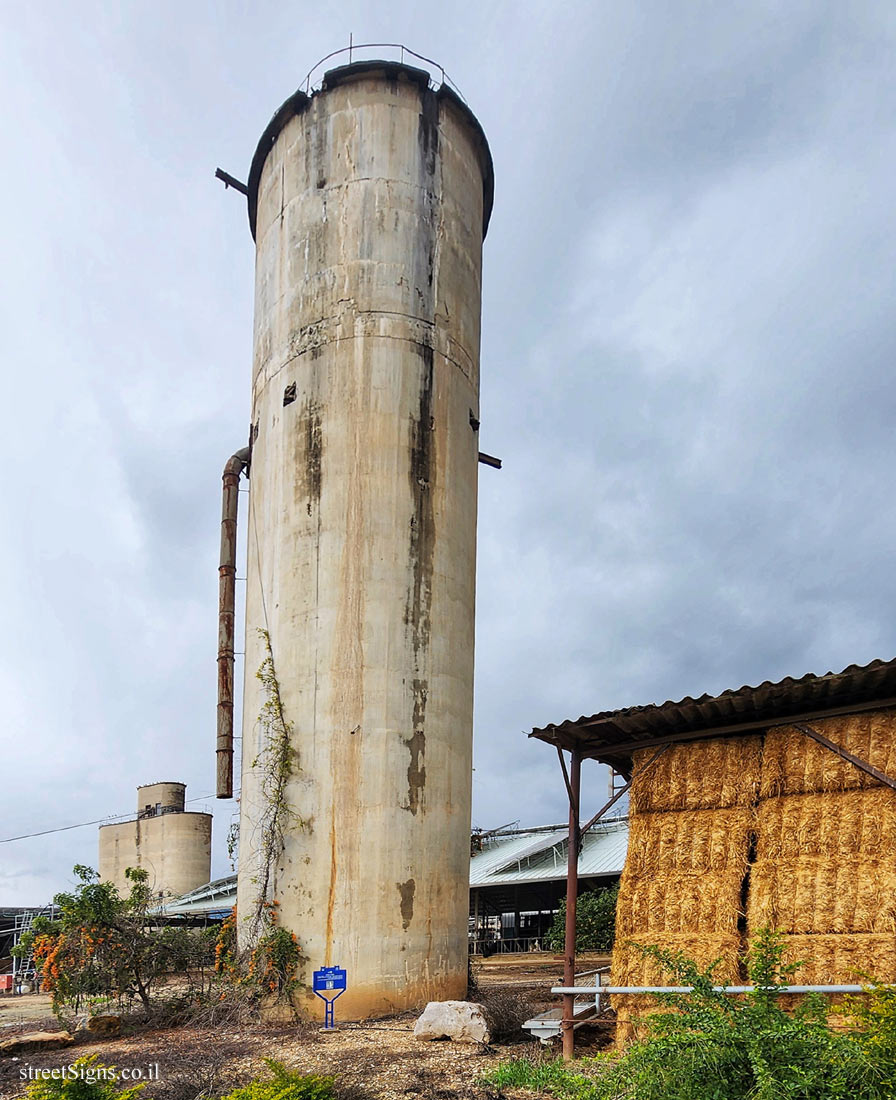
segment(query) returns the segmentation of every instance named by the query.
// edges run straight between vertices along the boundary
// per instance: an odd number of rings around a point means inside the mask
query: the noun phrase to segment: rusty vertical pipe
[[[236,553],[239,481],[241,473],[248,468],[249,452],[248,446],[235,453],[225,464],[223,480],[220,563],[219,572],[218,687],[216,773],[216,797],[230,799],[233,795],[233,704]]]
[[[564,958],[564,985],[571,988],[575,983],[576,953],[576,918],[578,883],[578,864],[580,833],[580,801],[581,753],[574,749],[571,753],[569,776],[569,820],[566,912]],[[574,994],[564,994],[562,1030],[563,1060],[568,1061],[574,1057]]]

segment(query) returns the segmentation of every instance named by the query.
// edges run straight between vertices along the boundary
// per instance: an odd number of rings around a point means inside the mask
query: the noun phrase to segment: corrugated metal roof
[[[470,861],[470,886],[484,885],[495,876],[499,876],[502,881],[520,881],[509,868],[518,861],[523,864],[533,855],[540,854],[547,858],[547,849],[566,839],[566,830],[559,830],[549,833],[524,832],[505,836],[499,834],[488,839],[488,844],[482,851],[474,852]]]
[[[470,874],[470,887],[504,886],[550,880],[565,881],[567,865],[567,831],[558,830],[546,836],[541,834],[542,843],[533,851],[532,832],[505,839],[499,836],[492,839],[497,842],[492,850],[474,853],[471,859]],[[620,874],[624,865],[628,838],[628,822],[622,819],[599,824],[585,835],[579,859],[579,875],[583,877],[611,876]]]
[[[876,660],[865,666],[852,665],[838,673],[812,674],[728,690],[717,696],[686,697],[681,700],[605,711],[534,729],[529,736],[566,749],[574,749],[627,773],[631,768],[631,754],[643,742],[692,732],[696,737],[734,735],[799,719],[819,718],[829,714],[896,706],[896,659],[887,661]]]
[[[235,874],[214,880],[183,895],[172,899],[159,907],[158,911],[168,915],[206,914],[220,910],[228,910],[236,904],[237,878]]]

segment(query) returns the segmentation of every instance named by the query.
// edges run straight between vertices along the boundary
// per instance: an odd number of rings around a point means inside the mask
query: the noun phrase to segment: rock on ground
[[[62,1031],[54,1032],[34,1032],[16,1036],[0,1042],[0,1056],[45,1050],[50,1050],[70,1045],[74,1040],[69,1033]]]
[[[424,1041],[447,1039],[459,1042],[481,1043],[488,1044],[490,1036],[484,1008],[481,1004],[463,1001],[429,1002],[414,1026],[414,1038]]]
[[[98,1036],[115,1036],[121,1034],[121,1017],[116,1015],[97,1015],[90,1018],[87,1023],[86,1027],[89,1032]]]

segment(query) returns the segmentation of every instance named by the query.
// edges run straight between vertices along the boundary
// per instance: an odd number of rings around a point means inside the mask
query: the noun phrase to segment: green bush
[[[117,1086],[118,1077],[114,1067],[99,1063],[96,1055],[80,1058],[72,1066],[61,1069],[65,1075],[63,1079],[32,1082],[26,1090],[26,1096],[31,1100],[131,1100],[139,1094],[144,1086],[139,1084],[120,1090]]]
[[[334,1077],[314,1074],[308,1075],[289,1070],[279,1062],[267,1058],[266,1064],[271,1071],[272,1076],[265,1080],[255,1081],[228,1094],[223,1100],[335,1100]]]
[[[896,1063],[896,987],[877,985],[869,977],[865,993],[860,997],[846,997],[844,1007],[845,1013],[855,1028],[855,1039],[862,1044],[870,1058],[876,1061],[882,1059]]]
[[[576,950],[610,952],[613,946],[615,933],[615,914],[619,888],[617,884],[611,887],[586,892],[578,897],[576,909]],[[546,943],[549,949],[556,952],[563,952],[565,945],[566,902],[564,898],[546,937]]]
[[[641,950],[665,965],[677,984],[694,986],[693,993],[658,996],[665,1009],[646,1018],[647,1036],[614,1061],[576,1063],[575,1070],[560,1063],[511,1062],[491,1074],[487,1083],[531,1088],[578,1100],[892,1100],[896,1095],[896,988],[877,988],[848,1005],[856,1030],[835,1034],[826,1025],[826,1004],[823,996],[805,996],[792,1016],[779,1007],[780,988],[791,982],[800,964],[784,965],[781,937],[765,929],[753,938],[747,961],[750,983],[758,988],[736,999],[714,990],[716,962],[704,971],[682,953],[649,946]]]
[[[804,996],[792,1017],[779,1006],[780,987],[791,982],[800,964],[783,965],[784,946],[779,935],[764,929],[753,938],[746,962],[750,983],[758,988],[737,1000],[713,989],[715,964],[703,971],[682,953],[646,946],[643,952],[663,963],[677,984],[694,986],[694,993],[664,995],[658,999],[672,1010],[647,1017],[647,1039],[634,1044],[602,1081],[596,1097],[630,1096],[645,1100],[892,1100],[896,1083],[896,1060],[884,1053],[872,1054],[866,1033],[833,1033],[826,1025],[826,1003],[822,996]]]
[[[11,953],[21,958],[33,953],[44,991],[53,995],[53,1011],[64,1021],[65,1014],[79,1014],[96,999],[127,1013],[138,1002],[147,1013],[153,1008],[152,998],[171,976],[177,976],[192,998],[206,993],[212,977],[213,945],[210,934],[177,927],[158,928],[153,910],[154,902],[146,869],[128,868],[124,871],[130,887],[127,896],[122,896],[114,884],[100,881],[97,871],[79,864],[73,869],[78,883],[73,891],[58,893],[53,899],[59,915],[54,920],[39,916]]]

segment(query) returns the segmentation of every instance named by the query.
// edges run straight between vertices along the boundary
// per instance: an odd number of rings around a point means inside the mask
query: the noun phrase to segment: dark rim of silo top
[[[312,99],[343,82],[368,72],[381,74],[385,80],[395,80],[400,76],[424,88],[429,89],[430,74],[425,70],[391,61],[364,61],[338,67],[325,73],[320,90],[307,95],[301,89],[288,98],[275,113],[265,129],[254,153],[247,183],[247,200],[250,229],[254,241],[256,233],[258,187],[263,166],[280,133],[292,118],[304,112]],[[482,127],[475,115],[455,91],[443,82],[435,91],[436,97],[449,101],[467,121],[473,133],[479,155],[483,181],[483,240],[486,235],[493,205],[494,191],[494,174],[491,153]]]

